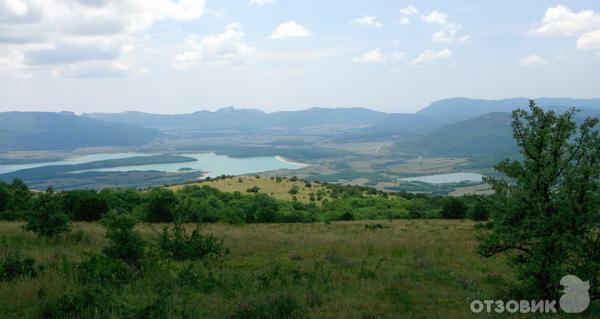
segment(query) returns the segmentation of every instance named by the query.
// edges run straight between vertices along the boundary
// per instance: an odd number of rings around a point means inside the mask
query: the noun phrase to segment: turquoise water
[[[59,161],[55,161],[43,162],[27,164],[18,164],[0,165],[0,174],[8,173],[23,169],[26,169],[40,167],[54,165],[63,165],[78,164],[101,160],[116,159],[131,157],[136,156],[145,156],[150,154],[130,152],[126,153],[103,153],[80,156],[74,157]]]
[[[142,165],[115,167],[101,169],[85,170],[86,171],[151,171],[176,172],[183,168],[187,168],[207,172],[207,176],[213,177],[221,175],[237,175],[248,174],[280,169],[295,169],[305,167],[305,164],[287,162],[275,156],[263,157],[239,158],[233,158],[223,155],[217,155],[213,153],[193,153],[191,154],[176,154],[178,155],[196,158],[197,161],[179,163]],[[133,153],[114,153],[112,154],[98,154],[82,156],[60,161],[30,164],[8,165],[0,165],[0,174],[11,172],[22,169],[53,165],[72,164],[77,164],[101,160],[125,158],[135,156],[147,156],[153,154]]]
[[[433,184],[454,183],[458,183],[464,181],[482,182],[483,175],[476,173],[466,173],[462,172],[460,173],[454,173],[434,175],[418,176],[419,177],[403,178],[399,180],[406,181],[416,181],[428,183]]]

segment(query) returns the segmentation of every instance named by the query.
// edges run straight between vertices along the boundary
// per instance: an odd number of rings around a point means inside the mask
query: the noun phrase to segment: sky
[[[258,108],[268,112],[316,107],[366,107],[386,112],[413,112],[436,100],[454,97],[493,99],[517,97],[562,97],[585,98],[600,97],[600,1],[492,0],[415,1],[392,0],[105,0],[0,0],[0,111],[71,111],[76,113],[138,111],[157,113],[189,113],[200,110],[215,110],[223,107]]]

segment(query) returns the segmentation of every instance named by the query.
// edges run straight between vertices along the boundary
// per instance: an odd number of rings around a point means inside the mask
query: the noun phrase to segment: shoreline
[[[306,167],[310,165],[311,164],[302,163],[288,159],[288,158],[281,156],[276,156],[276,159],[284,163],[288,164],[301,165],[302,167]]]

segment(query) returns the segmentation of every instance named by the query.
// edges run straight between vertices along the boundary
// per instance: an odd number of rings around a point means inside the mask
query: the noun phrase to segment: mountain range
[[[389,139],[396,140],[396,149],[407,148],[428,154],[461,156],[465,154],[482,153],[513,148],[510,126],[510,110],[527,107],[528,99],[521,98],[498,100],[481,100],[462,98],[454,98],[437,101],[415,113],[385,113],[359,107],[353,108],[325,108],[317,107],[299,111],[287,111],[268,113],[254,109],[224,108],[214,112],[202,111],[189,114],[164,115],[138,112],[73,114],[68,112],[53,113],[43,112],[0,112],[0,150],[70,149],[79,147],[144,145],[161,138],[199,138],[213,136],[227,137],[231,136],[274,135],[315,136],[322,140],[341,142],[347,141]],[[600,112],[600,99],[541,98],[536,100],[539,106],[561,112],[571,107],[581,108],[581,116],[597,116]]]

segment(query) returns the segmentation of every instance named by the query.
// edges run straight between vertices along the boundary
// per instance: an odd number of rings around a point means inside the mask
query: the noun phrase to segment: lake
[[[415,181],[428,183],[433,184],[456,183],[467,181],[478,182],[482,182],[483,175],[476,173],[469,173],[462,172],[458,173],[454,173],[433,175],[419,176],[417,177],[403,178],[399,180],[404,181]]]
[[[306,164],[296,163],[288,161],[280,157],[274,156],[242,158],[232,158],[225,155],[219,155],[212,153],[192,153],[190,154],[176,154],[178,155],[190,157],[197,159],[197,161],[179,163],[142,165],[116,167],[88,170],[84,171],[151,171],[177,172],[183,169],[200,170],[208,173],[206,176],[214,177],[222,175],[239,175],[257,173],[271,170],[286,169],[297,169],[307,166]],[[78,164],[103,160],[125,158],[135,156],[146,156],[155,154],[141,153],[132,153],[105,153],[81,156],[58,161],[29,164],[0,165],[0,174],[12,172],[22,169],[32,168],[53,165]]]

